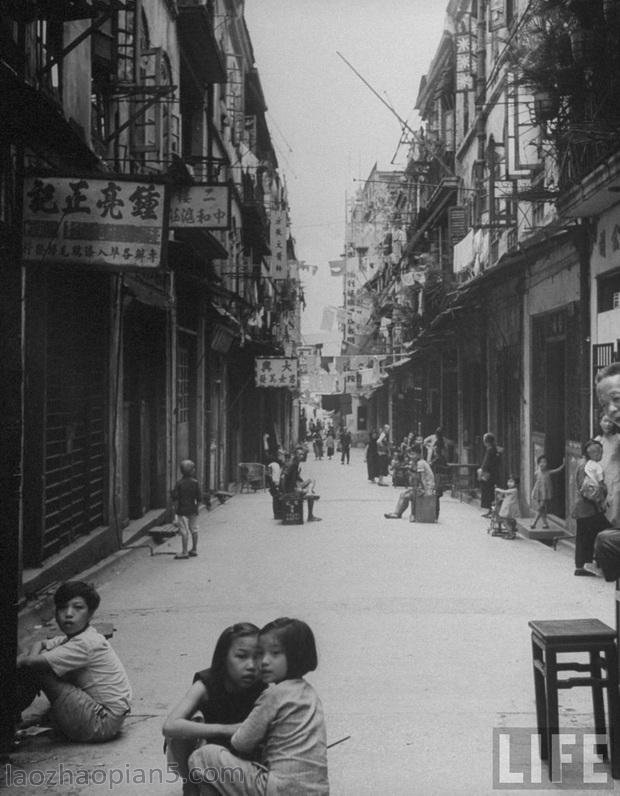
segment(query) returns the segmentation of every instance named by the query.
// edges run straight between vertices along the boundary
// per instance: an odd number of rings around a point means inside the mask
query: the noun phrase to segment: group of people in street
[[[589,567],[595,558],[607,578],[611,580],[620,576],[620,363],[613,363],[599,373],[597,380],[597,395],[601,405],[600,434],[584,443],[582,457],[575,476],[577,498],[573,511],[576,522],[575,575],[595,575]]]
[[[607,564],[618,561],[609,571],[620,577],[620,363],[614,363],[598,372],[596,389],[601,409],[599,422],[600,433],[582,445],[582,457],[578,463],[571,486],[574,490],[572,514],[576,524],[575,545],[575,576],[597,576],[592,562]],[[521,512],[519,496],[519,478],[515,475],[508,475],[506,489],[498,487],[501,451],[492,433],[486,433],[483,439],[485,453],[477,473],[484,517],[495,517],[500,528],[503,521],[507,527],[506,534],[498,530],[497,534],[514,538],[517,519]],[[539,522],[544,530],[549,528],[549,515],[554,495],[554,478],[564,472],[566,460],[551,468],[548,456],[543,452],[537,456],[533,488],[530,494],[530,508],[534,515],[529,528],[536,529]]]
[[[389,486],[385,479],[391,474],[393,486],[404,486],[405,490],[400,494],[394,511],[383,515],[389,519],[401,518],[407,507],[411,505],[410,521],[416,521],[416,506],[420,507],[423,498],[433,498],[434,520],[439,516],[439,499],[443,493],[444,477],[448,470],[447,458],[447,442],[441,427],[425,438],[411,433],[405,436],[399,445],[392,445],[390,438],[390,427],[386,423],[379,431],[371,431],[365,453],[368,481],[381,486]]]
[[[306,502],[308,509],[307,522],[321,521],[320,517],[316,516],[313,511],[314,504],[319,498],[315,491],[316,483],[315,479],[309,478],[305,479],[300,468],[307,457],[307,452],[303,446],[297,445],[291,453],[286,453],[280,448],[274,451],[269,458],[267,466],[267,486],[272,497],[273,515],[275,519],[282,519],[282,500],[289,496],[296,496]]]
[[[340,464],[350,464],[350,452],[352,444],[352,434],[344,423],[336,431],[331,423],[325,426],[320,419],[315,421],[311,420],[308,425],[306,440],[307,445],[312,447],[315,460],[322,460],[326,457],[329,462],[336,458],[336,453],[340,454]]]
[[[308,625],[300,619],[281,617],[260,628],[245,621],[226,628],[217,640],[210,668],[195,672],[191,687],[172,710],[163,725],[168,772],[178,775],[185,796],[211,793],[232,796],[259,796],[269,793],[329,794],[325,721],[321,700],[304,676],[317,668],[318,658],[314,634]],[[93,586],[82,581],[68,581],[58,588],[54,596],[56,620],[62,634],[35,644],[17,658],[16,726],[22,734],[32,725],[46,723],[70,740],[81,743],[100,743],[116,738],[131,710],[132,692],[124,667],[108,641],[90,622],[101,600]],[[47,697],[47,713],[42,716],[35,708],[40,691]],[[243,773],[243,777],[226,776],[232,770]]]

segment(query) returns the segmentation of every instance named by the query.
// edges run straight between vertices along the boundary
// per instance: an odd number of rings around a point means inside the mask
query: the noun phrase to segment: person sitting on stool
[[[433,495],[435,488],[435,478],[432,470],[430,466],[422,457],[422,450],[419,445],[415,445],[411,448],[410,459],[410,486],[404,491],[399,496],[394,512],[384,514],[384,517],[390,519],[401,518],[408,505],[411,501],[411,517],[415,519],[415,504],[417,495]]]
[[[293,456],[288,464],[284,466],[280,482],[280,489],[283,496],[290,494],[295,494],[305,499],[308,506],[308,514],[307,521],[321,521],[322,518],[314,516],[313,511],[314,502],[320,498],[315,493],[315,479],[303,479],[301,472],[300,466],[304,456],[304,449],[300,446],[296,446]]]

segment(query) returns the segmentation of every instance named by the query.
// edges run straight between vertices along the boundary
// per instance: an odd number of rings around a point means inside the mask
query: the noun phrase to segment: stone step
[[[534,518],[517,518],[517,530],[519,534],[526,538],[542,542],[556,549],[558,540],[574,538],[563,525],[548,518],[548,528],[542,528],[540,522],[534,530],[530,527]]]

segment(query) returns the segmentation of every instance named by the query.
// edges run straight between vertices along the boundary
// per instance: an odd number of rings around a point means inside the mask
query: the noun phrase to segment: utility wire
[[[285,136],[271,113],[268,114],[270,121],[274,126],[277,131],[288,148],[289,153],[293,154],[293,150]]]

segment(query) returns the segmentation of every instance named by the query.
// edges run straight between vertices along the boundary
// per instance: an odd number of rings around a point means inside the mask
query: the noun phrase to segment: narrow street
[[[97,793],[181,795],[181,784],[138,784],[139,770],[163,769],[161,725],[166,714],[191,682],[193,672],[208,665],[217,635],[227,625],[245,619],[260,625],[282,614],[304,618],[315,632],[319,648],[319,670],[309,675],[325,706],[329,743],[351,737],[329,750],[330,782],[336,796],[493,793],[492,728],[536,726],[528,619],[595,617],[614,625],[613,587],[601,578],[574,578],[571,548],[552,549],[519,537],[515,542],[489,536],[477,503],[469,505],[447,496],[442,499],[440,522],[434,526],[384,519],[383,514],[393,508],[399,490],[368,484],[361,450],[354,449],[350,466],[309,458],[303,473],[315,475],[321,499],[314,509],[323,522],[285,527],[272,519],[269,493],[242,494],[203,517],[199,558],[182,561],[140,549],[118,557],[95,577],[103,600],[97,619],[112,621],[116,628],[113,644],[127,668],[135,693],[133,712],[120,739],[100,746],[67,745],[42,736],[27,741],[13,757],[14,784],[6,793],[60,793],[78,796]],[[99,770],[88,784],[18,786],[15,772],[22,766],[27,772],[57,770],[62,763],[64,771]],[[590,699],[586,688],[560,694],[561,720],[567,729],[588,726]],[[178,548],[178,538],[157,548],[158,553]],[[111,782],[111,769],[122,772],[122,783]]]

